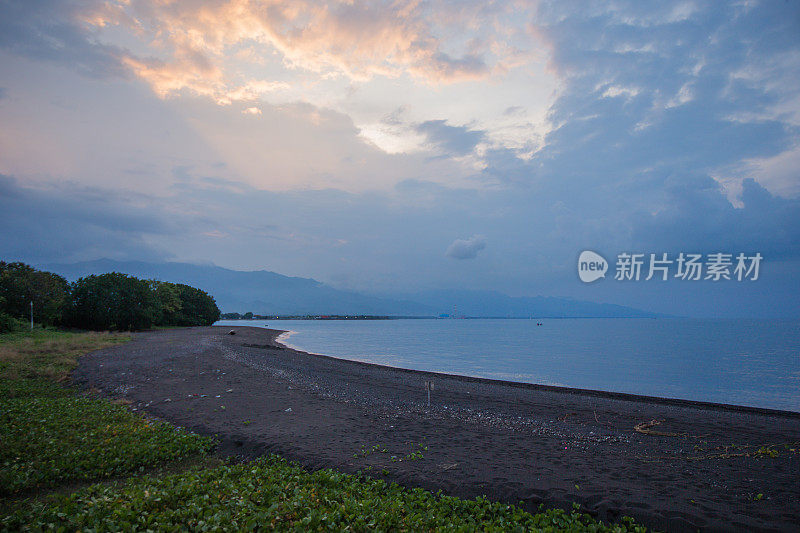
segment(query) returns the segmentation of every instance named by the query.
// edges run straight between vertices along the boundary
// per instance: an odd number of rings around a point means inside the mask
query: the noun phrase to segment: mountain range
[[[100,259],[86,262],[39,264],[37,268],[57,273],[72,281],[86,275],[119,272],[145,279],[154,279],[185,284],[200,288],[212,295],[223,312],[251,312],[262,315],[348,315],[437,316],[441,314],[454,314],[476,317],[657,317],[657,314],[623,306],[552,297],[514,297],[494,291],[456,290],[435,290],[389,298],[336,289],[314,279],[288,276],[268,271],[238,271],[215,266],[173,262],[156,263]]]

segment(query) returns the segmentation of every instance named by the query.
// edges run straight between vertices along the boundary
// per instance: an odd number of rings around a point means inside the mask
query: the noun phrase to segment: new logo
[[[595,252],[586,250],[581,253],[578,260],[578,274],[581,280],[586,283],[590,283],[600,278],[604,278],[605,274],[608,269],[608,263],[604,258]]]

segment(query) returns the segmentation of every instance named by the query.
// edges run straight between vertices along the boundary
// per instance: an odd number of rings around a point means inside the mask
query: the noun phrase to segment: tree
[[[80,279],[73,283],[71,289],[72,299],[69,316],[69,324],[75,327],[96,330],[137,330],[151,327],[159,312],[156,295],[151,288],[150,283],[131,276],[116,272],[99,275],[91,275]]]
[[[195,326],[212,324],[220,318],[220,312],[212,296],[201,290],[187,285],[151,280],[147,281],[121,273],[112,273],[86,276],[69,285],[63,277],[52,273],[39,271],[23,263],[0,262],[0,332],[13,331],[24,328],[30,312],[30,302],[34,301],[34,316],[36,321],[45,325],[63,325],[92,330],[140,330],[156,325]]]
[[[188,326],[194,326],[201,325],[208,326],[220,319],[220,311],[213,297],[201,290],[184,284],[177,284],[182,304],[182,309],[180,315],[180,323],[175,325]]]
[[[20,320],[3,311],[5,307],[5,299],[0,295],[0,333],[5,333],[23,330],[26,324]]]
[[[155,294],[157,305],[157,314],[156,325],[169,326],[178,325],[183,307],[183,303],[181,297],[179,287],[173,283],[152,280],[151,287]]]
[[[8,263],[0,261],[0,313],[8,315],[18,320],[27,320],[30,315],[30,306],[32,301],[34,309],[34,320],[38,323],[45,325],[55,325],[61,323],[64,310],[69,299],[69,287],[67,281],[62,277],[54,273],[37,270],[26,264],[19,262]]]

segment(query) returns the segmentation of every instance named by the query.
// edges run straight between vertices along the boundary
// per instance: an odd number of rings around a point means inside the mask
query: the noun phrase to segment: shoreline
[[[276,341],[282,331],[246,326],[219,326],[134,334],[132,343],[94,353],[82,359],[73,379],[79,384],[131,401],[131,407],[221,440],[221,452],[249,457],[272,451],[313,469],[329,467],[352,473],[358,471],[407,485],[469,498],[481,495],[534,510],[541,504],[569,509],[573,501],[598,518],[613,522],[626,514],[649,526],[668,531],[795,530],[800,526],[800,413],[566,388],[404,369],[296,351]],[[424,443],[427,448],[422,458],[404,460],[415,445]],[[430,409],[425,406],[424,380],[434,380]],[[387,447],[387,453],[360,454],[377,443]],[[757,451],[766,445],[776,456]]]
[[[800,411],[794,411],[753,406],[665,397],[594,389],[587,389],[557,385],[543,384],[466,375],[406,368],[311,352],[284,342],[285,339],[298,332],[287,330],[277,330],[272,328],[253,326],[236,326],[234,327],[280,332],[272,338],[273,342],[281,345],[285,348],[312,356],[390,369],[395,371],[416,373],[433,377],[440,376],[484,383],[493,383],[512,387],[517,386],[539,390],[600,397],[605,398],[669,405],[694,406],[700,408],[727,410],[748,413],[788,417],[800,419]],[[224,325],[215,327],[230,327]]]

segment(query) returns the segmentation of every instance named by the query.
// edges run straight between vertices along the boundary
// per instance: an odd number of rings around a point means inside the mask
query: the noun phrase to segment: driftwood
[[[651,429],[653,427],[661,424],[663,420],[654,419],[648,422],[644,422],[637,424],[634,428],[637,432],[648,435],[662,436],[677,437],[687,437],[690,435],[683,433],[664,432]]]

